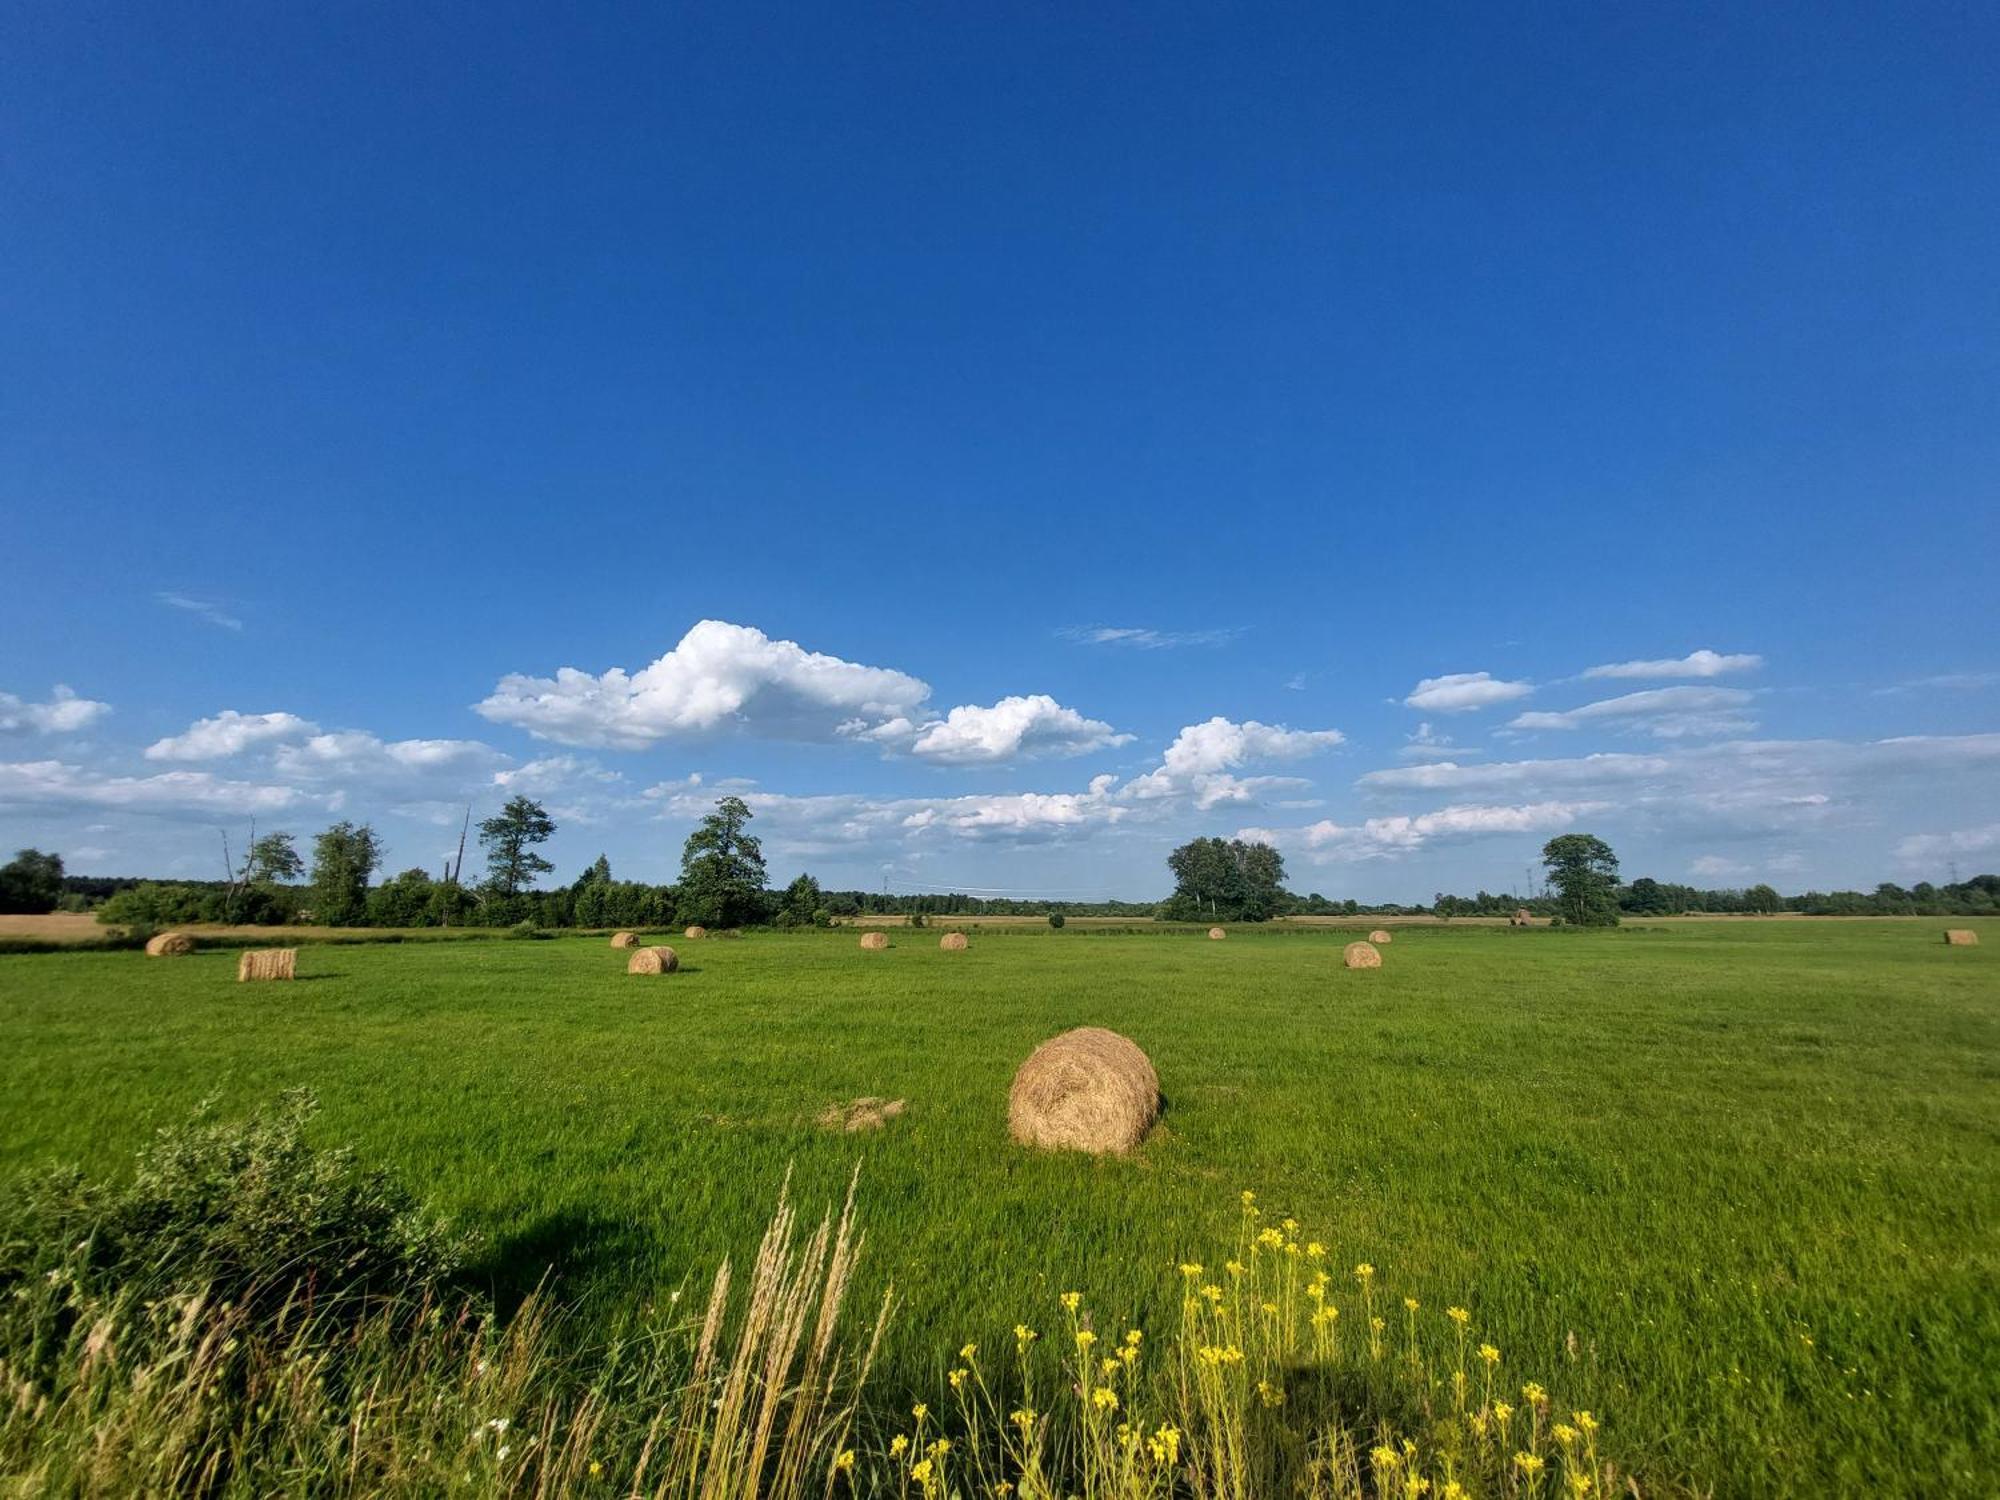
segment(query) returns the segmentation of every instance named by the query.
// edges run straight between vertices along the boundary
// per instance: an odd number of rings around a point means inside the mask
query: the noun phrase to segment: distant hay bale
[[[1367,942],[1378,945],[1388,944],[1392,942],[1392,935],[1388,930],[1377,929],[1369,932]]]
[[[158,934],[147,941],[145,951],[148,956],[184,956],[193,952],[194,944],[190,936],[181,932],[171,931]]]
[[[1510,919],[1510,925],[1525,927],[1531,925],[1531,914],[1526,908],[1516,910]]]
[[[665,946],[642,947],[634,952],[628,961],[627,974],[656,975],[671,973],[678,969],[678,956],[673,948]]]
[[[877,931],[871,931],[864,934],[860,940],[860,948],[866,951],[883,951],[889,947],[889,938],[885,932]]]
[[[246,949],[239,955],[238,982],[258,980],[279,980],[290,981],[296,978],[296,948],[279,949]]]
[[[1947,945],[1958,946],[1976,946],[1980,942],[1977,934],[1974,930],[1960,929],[1947,929],[1944,934],[1944,939]]]
[[[704,926],[697,925],[690,925],[684,929],[684,938],[691,940],[697,940],[707,937],[707,932]]]
[[[1016,1142],[1040,1148],[1122,1153],[1137,1147],[1158,1117],[1159,1078],[1144,1052],[1130,1040],[1104,1028],[1086,1027],[1065,1032],[1039,1045],[1017,1071],[1009,1093],[1009,1133]]]
[[[969,941],[966,935],[960,932],[952,932],[944,935],[940,940],[939,946],[941,950],[954,952],[959,951],[965,951],[969,946]]]
[[[1224,940],[1227,935],[1225,929],[1219,926],[1209,928],[1207,935],[1208,939],[1214,941]]]
[[[639,947],[641,943],[640,937],[635,933],[627,931],[614,934],[610,940],[610,946],[616,949],[627,949]]]
[[[1350,969],[1381,968],[1382,960],[1380,952],[1371,942],[1358,941],[1346,945],[1343,955],[1345,966]]]

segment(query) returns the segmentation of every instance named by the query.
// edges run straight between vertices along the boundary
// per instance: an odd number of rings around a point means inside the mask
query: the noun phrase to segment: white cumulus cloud
[[[183,734],[160,739],[145,750],[145,757],[152,760],[195,761],[231,757],[256,745],[314,734],[319,726],[289,712],[248,714],[226,709],[213,716],[195,720]]]
[[[947,764],[987,763],[1035,756],[1074,756],[1131,742],[1132,735],[1116,732],[1110,724],[1087,718],[1045,694],[1007,697],[989,707],[967,705],[953,708],[942,720],[933,721],[917,731],[909,749],[915,755]]]
[[[1524,681],[1498,680],[1486,671],[1469,673],[1457,673],[1421,680],[1403,702],[1405,706],[1429,712],[1452,713],[1472,711],[1527,696],[1533,692],[1532,684]]]
[[[1340,730],[1296,730],[1251,720],[1238,723],[1218,715],[1202,723],[1184,727],[1164,753],[1160,767],[1129,782],[1120,795],[1132,800],[1191,798],[1199,809],[1252,800],[1260,791],[1276,785],[1297,784],[1294,779],[1266,777],[1239,778],[1231,773],[1250,762],[1299,759],[1338,746],[1346,740]]]
[[[219,778],[208,772],[174,771],[142,777],[108,775],[57,761],[0,763],[0,806],[66,806],[132,810],[165,814],[262,813],[329,804],[294,787]]]
[[[68,685],[56,684],[49,701],[41,703],[28,702],[12,694],[0,692],[0,733],[66,734],[85,729],[112,711],[109,704],[80,697]]]
[[[1754,653],[1724,654],[1708,649],[1699,649],[1682,658],[1639,660],[1597,665],[1587,669],[1580,675],[1585,678],[1706,679],[1734,672],[1751,671],[1763,666],[1763,656]]]
[[[1933,866],[1963,856],[2000,853],[2000,823],[1950,832],[1911,835],[1902,839],[1895,850],[1898,860],[1910,865]]]
[[[737,728],[781,738],[827,738],[855,719],[869,726],[901,717],[913,720],[930,695],[927,683],[897,670],[863,665],[807,650],[792,641],[772,639],[756,628],[706,619],[694,625],[670,651],[634,674],[617,667],[596,675],[565,666],[552,678],[509,673],[476,709],[482,716],[564,744],[639,749],[661,741]]]
[[[1580,818],[1603,812],[1612,805],[1604,801],[1550,801],[1519,805],[1458,804],[1423,813],[1373,817],[1349,826],[1328,819],[1296,829],[1255,828],[1242,830],[1238,837],[1255,838],[1304,855],[1316,862],[1371,860],[1411,854],[1434,842],[1467,840],[1489,835],[1551,832],[1569,827]]]

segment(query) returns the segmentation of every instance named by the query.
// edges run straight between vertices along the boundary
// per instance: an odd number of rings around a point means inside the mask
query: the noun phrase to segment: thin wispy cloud
[[[163,605],[189,613],[217,627],[237,631],[243,630],[243,620],[228,613],[218,602],[193,597],[172,591],[161,591],[155,594],[156,601]]]
[[[1874,690],[1879,697],[1926,691],[1955,692],[1973,692],[2000,686],[2000,672],[1988,671],[1972,671],[1939,674],[1912,679]]]
[[[1489,672],[1455,673],[1422,680],[1402,702],[1407,707],[1438,713],[1455,713],[1473,711],[1530,695],[1534,689],[1529,682],[1495,679]]]
[[[1763,656],[1752,653],[1724,654],[1707,649],[1698,649],[1679,659],[1636,660],[1592,666],[1579,675],[1585,679],[1705,679],[1736,672],[1751,671],[1763,666]]]
[[[1150,650],[1189,647],[1211,647],[1225,644],[1243,634],[1243,627],[1227,627],[1185,631],[1160,630],[1148,627],[1091,626],[1087,627],[1067,627],[1057,632],[1062,638],[1085,644],[1119,646]]]

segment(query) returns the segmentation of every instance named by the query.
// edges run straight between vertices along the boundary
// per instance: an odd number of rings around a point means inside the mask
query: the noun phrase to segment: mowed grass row
[[[1376,973],[1340,968],[1341,931],[1263,936],[1005,934],[949,955],[919,931],[870,956],[849,932],[682,943],[679,975],[635,979],[601,939],[303,950],[298,984],[235,985],[233,953],[149,961],[131,953],[0,957],[0,1152],[15,1167],[59,1157],[106,1169],[206,1096],[235,1112],[300,1083],[320,1092],[324,1140],[351,1142],[489,1239],[484,1274],[505,1301],[550,1267],[604,1325],[637,1316],[752,1248],[787,1169],[803,1202],[837,1199],[858,1160],[870,1244],[863,1298],[892,1278],[903,1302],[878,1389],[932,1395],[961,1342],[1008,1346],[1015,1322],[1053,1327],[1058,1293],[1079,1288],[1105,1324],[1162,1327],[1177,1314],[1180,1259],[1222,1260],[1245,1187],[1328,1243],[1336,1264],[1372,1261],[1388,1291],[1472,1308],[1475,1334],[1597,1406],[1611,1443],[1650,1478],[1760,1496],[1823,1488],[1905,1494],[1986,1493],[2000,1419],[2000,922],[1979,927],[1982,948],[1946,949],[1939,922],[1690,924],[1587,933],[1471,928],[1401,929]],[[1155,1137],[1129,1161],[1031,1155],[1006,1141],[1006,1090],[1014,1068],[1041,1039],[1076,1024],[1108,1025],[1138,1040],[1157,1065],[1168,1107]],[[833,1135],[813,1123],[821,1108],[864,1094],[909,1100],[882,1133]]]

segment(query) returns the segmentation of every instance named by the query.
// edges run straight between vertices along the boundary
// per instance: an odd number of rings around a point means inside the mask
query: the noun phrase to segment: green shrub
[[[553,938],[555,933],[540,927],[532,920],[524,920],[515,923],[506,929],[505,936],[510,939],[519,940],[544,940]]]
[[[1065,918],[1062,913],[1056,912],[1049,915],[1047,920],[1050,928],[1060,930],[1065,926]]]
[[[421,1293],[458,1271],[470,1243],[423,1214],[415,1197],[386,1173],[361,1168],[349,1151],[316,1148],[304,1136],[318,1103],[308,1090],[283,1094],[275,1107],[241,1122],[215,1123],[200,1112],[189,1123],[163,1132],[139,1154],[132,1179],[121,1183],[91,1180],[73,1168],[21,1180],[0,1212],[0,1350],[19,1350],[18,1320],[39,1318],[34,1302],[49,1292],[91,1300],[206,1296],[256,1314],[273,1311],[302,1291],[319,1300]]]

